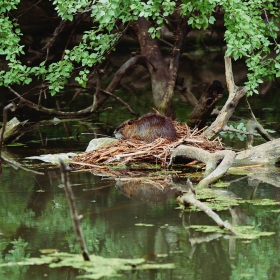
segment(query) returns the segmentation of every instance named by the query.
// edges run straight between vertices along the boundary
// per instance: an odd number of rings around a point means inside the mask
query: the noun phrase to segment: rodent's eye
[[[132,125],[132,121],[128,121],[127,125],[128,123],[128,125]]]

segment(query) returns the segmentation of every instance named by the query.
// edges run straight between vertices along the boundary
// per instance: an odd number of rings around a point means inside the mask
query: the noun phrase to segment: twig
[[[100,89],[101,92],[106,94],[112,97],[117,100],[125,106],[129,111],[131,113],[136,116],[138,116],[138,114],[124,101],[120,98],[109,92],[105,90]]]
[[[70,115],[82,116],[90,114],[91,106],[86,108],[85,109],[74,112],[63,112],[58,110],[52,109],[47,108],[40,105],[38,105],[22,97],[19,93],[14,90],[9,86],[8,85],[8,89],[13,93],[19,98],[19,103],[16,105],[18,109],[20,107],[26,106],[40,112],[42,112],[48,115],[52,115],[67,116],[67,117]]]
[[[103,168],[107,169],[107,167],[105,167],[98,165],[91,164],[87,163],[81,162],[72,161],[71,164],[75,164],[83,166],[87,166],[95,168]]]
[[[22,165],[17,162],[13,160],[11,160],[2,155],[1,156],[1,160],[5,161],[6,162],[11,165],[12,165],[17,169],[19,168],[26,171],[31,172],[35,174],[41,175],[45,175],[44,173],[32,170],[22,166]]]
[[[222,131],[227,132],[231,132],[243,134],[247,135],[251,135],[252,133],[250,132],[240,130],[228,127],[226,124],[222,129]],[[253,133],[254,137],[255,136],[260,136],[257,134]]]
[[[40,51],[37,51],[29,50],[29,53],[35,53],[33,54],[35,55],[26,62],[30,65],[35,61],[39,59],[45,55],[47,51],[46,60],[44,61],[47,61],[48,57],[49,49],[52,49],[53,47],[58,41],[61,37],[60,36],[62,32],[63,32],[70,26],[70,22],[68,21],[62,20],[58,25],[54,31],[51,38],[50,39]]]
[[[267,14],[266,10],[264,8],[263,11],[264,12],[268,27],[269,30],[272,38],[273,38],[273,40],[277,48],[280,50],[279,44],[277,42],[274,36],[273,37],[273,32],[271,27],[270,24]]]
[[[22,16],[26,13],[28,12],[35,7],[41,2],[43,1],[41,0],[38,1],[24,10],[23,11],[22,13],[17,16],[16,15],[16,19],[17,19]]]
[[[90,261],[89,255],[87,249],[83,234],[82,229],[80,225],[80,221],[82,217],[83,216],[79,216],[77,210],[75,202],[75,198],[71,188],[70,182],[69,175],[70,168],[60,159],[59,158],[60,163],[61,175],[62,184],[64,185],[65,192],[68,200],[71,213],[71,216],[77,239],[79,243],[82,253],[83,257],[85,261]]]
[[[105,72],[104,70],[99,68],[99,66],[96,66],[89,76],[88,75],[88,80],[90,80],[90,76],[94,74],[95,71],[97,75],[96,79],[96,83],[95,92],[93,95],[93,99],[91,112],[95,111],[94,110],[94,105],[96,102],[96,100],[100,94],[101,87],[102,81],[102,77],[104,76]]]

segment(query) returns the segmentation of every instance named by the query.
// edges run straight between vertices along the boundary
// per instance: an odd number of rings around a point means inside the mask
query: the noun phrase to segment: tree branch
[[[189,190],[190,191],[186,194],[182,196],[177,198],[177,201],[181,204],[185,205],[186,204],[190,204],[200,209],[201,210],[208,216],[215,221],[217,225],[221,228],[225,228],[229,230],[232,234],[236,235],[240,235],[239,234],[231,225],[231,224],[226,221],[223,221],[218,214],[217,214],[209,207],[200,201],[196,199],[194,194]]]
[[[134,66],[139,64],[144,66],[145,68],[148,61],[146,56],[142,55],[138,55],[132,57],[128,60],[120,67],[107,87],[105,91],[108,92],[113,93],[115,89],[116,89],[124,75],[134,67]],[[95,103],[93,105],[93,110],[97,110],[106,100],[108,96],[103,94],[99,94],[95,99]]]
[[[37,52],[38,51],[29,50],[30,53],[34,53],[35,55],[27,61],[27,64],[31,65],[33,62],[39,59],[44,56],[47,51],[48,54],[49,49],[53,47],[59,39],[60,38],[60,34],[66,29],[67,29],[70,23],[71,22],[67,21],[62,20],[56,28],[54,32],[53,31],[53,35],[51,38],[41,50]]]
[[[204,127],[209,117],[210,117],[215,105],[219,99],[223,96],[225,89],[221,82],[217,80],[214,80],[210,86],[209,85],[208,89],[203,92],[197,104],[194,108],[189,118],[187,124],[191,127],[197,126],[199,129]]]
[[[75,111],[65,112],[54,109],[50,109],[40,105],[38,105],[24,98],[18,93],[9,86],[7,88],[19,98],[19,102],[16,106],[15,104],[15,109],[26,106],[35,110],[47,114],[45,115],[64,116],[84,116],[89,115],[92,111],[92,106],[90,106],[84,109],[74,112]],[[109,92],[101,89],[100,91],[104,93],[105,95],[110,96],[117,100],[125,106],[132,114],[137,116],[138,114],[124,101],[120,98]],[[65,86],[68,87],[80,87],[82,86],[69,84]],[[89,90],[94,90],[91,88],[85,88]]]
[[[206,129],[205,134],[208,138],[212,138],[216,135],[221,131],[222,131],[224,126],[225,126],[232,115],[241,98],[247,93],[247,91],[246,87],[237,87],[234,82],[234,79],[232,69],[231,58],[226,56],[225,57],[225,62],[226,78],[229,95],[227,100],[225,104],[216,119],[211,125],[211,126]]]
[[[89,255],[87,249],[83,234],[82,229],[80,225],[80,221],[82,217],[78,215],[77,209],[76,207],[74,194],[73,194],[70,182],[69,175],[70,168],[67,166],[65,164],[61,159],[59,159],[60,163],[61,175],[61,179],[63,186],[64,184],[64,189],[68,200],[71,213],[71,216],[77,239],[79,243],[82,254],[85,261],[90,261]]]
[[[180,156],[190,159],[195,159],[205,163],[206,165],[205,175],[206,177],[200,181],[196,188],[205,188],[210,184],[216,181],[224,175],[232,165],[234,161],[236,153],[230,150],[226,150],[218,151],[214,153],[211,153],[200,148],[194,147],[192,146],[180,145],[171,153],[170,160],[168,167],[170,167],[173,162],[175,157]]]
[[[172,56],[170,60],[169,71],[169,78],[166,91],[163,97],[163,101],[162,104],[167,108],[172,100],[172,98],[174,94],[174,90],[177,78],[180,59],[181,53],[185,45],[186,35],[186,21],[185,16],[180,22],[177,29],[176,39],[172,52]],[[166,109],[163,108],[165,112]]]

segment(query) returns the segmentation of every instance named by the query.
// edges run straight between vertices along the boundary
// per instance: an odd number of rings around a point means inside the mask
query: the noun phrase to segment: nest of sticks
[[[172,150],[181,144],[190,145],[201,148],[210,152],[214,152],[223,149],[223,145],[219,138],[211,141],[203,135],[203,130],[191,129],[185,124],[181,124],[175,121],[174,122],[178,137],[176,141],[171,142],[167,139],[159,138],[151,143],[145,143],[134,140],[120,140],[107,146],[99,148],[99,149],[81,154],[74,159],[71,165],[75,169],[87,169],[107,167],[119,165],[127,165],[132,162],[137,164],[150,163],[160,163],[162,167],[166,166],[168,164]]]

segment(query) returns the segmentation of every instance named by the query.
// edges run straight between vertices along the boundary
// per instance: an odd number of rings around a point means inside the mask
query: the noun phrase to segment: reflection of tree
[[[132,178],[127,180],[123,179],[117,179],[115,187],[125,195],[130,198],[139,199],[144,201],[155,202],[161,202],[171,198],[175,198],[181,193],[180,189],[172,188],[164,181],[160,182],[158,179],[157,181],[153,180]]]
[[[31,175],[28,176],[23,170],[17,170],[10,168],[8,169],[4,168],[4,172],[1,176],[1,183],[0,208],[1,214],[0,225],[2,233],[6,236],[12,236],[16,235],[18,230],[20,226],[25,226],[29,227],[34,225],[34,221],[33,219],[35,214],[32,210],[27,208],[28,203],[32,195],[32,190],[36,187],[36,183]],[[26,182],[23,187],[22,182]]]
[[[23,261],[24,259],[29,257],[29,254],[26,254],[25,250],[28,243],[24,242],[25,241],[21,238],[17,239],[19,240],[14,240],[13,243],[12,248],[7,252],[3,251],[5,252],[0,256],[0,263],[8,262],[15,263]],[[11,265],[13,266],[3,268],[1,267],[0,271],[0,275],[1,279],[7,279],[7,275],[9,275],[9,279],[18,279],[17,275],[24,275],[28,272],[28,267],[24,267],[15,265]]]
[[[71,174],[77,199],[77,207],[84,216],[82,223],[85,238],[90,253],[106,257],[127,257],[132,258],[145,257],[148,262],[163,263],[175,263],[176,269],[170,270],[136,272],[137,279],[161,277],[165,279],[175,279],[183,276],[190,280],[201,279],[236,279],[241,279],[242,275],[252,274],[277,280],[280,275],[278,266],[279,260],[279,232],[278,227],[280,220],[278,213],[270,214],[271,207],[261,208],[251,207],[250,216],[243,208],[237,207],[230,208],[231,213],[227,212],[219,212],[225,221],[233,218],[239,224],[251,224],[261,231],[276,231],[275,237],[253,240],[248,243],[243,240],[219,236],[214,234],[207,235],[185,227],[190,225],[211,224],[211,220],[202,213],[198,212],[183,213],[182,225],[180,225],[180,213],[174,209],[177,205],[175,201],[171,199],[163,203],[147,203],[143,200],[134,200],[126,197],[115,188],[113,181],[110,188],[99,188],[109,183],[89,174]],[[27,250],[38,256],[38,249],[55,247],[61,251],[80,252],[72,226],[72,222],[69,215],[68,204],[63,191],[57,187],[60,181],[57,173],[53,172],[51,182],[47,177],[37,178],[45,193],[31,192],[40,188],[32,176],[28,177],[24,171],[16,171],[9,169],[10,173],[4,171],[1,183],[4,183],[1,196],[1,211],[6,210],[5,215],[14,217],[15,222],[18,216],[18,223],[13,223],[16,234],[24,234],[24,242],[28,242]],[[39,273],[43,271],[54,279],[61,279],[61,271],[55,269],[51,270],[40,267],[33,270]],[[7,253],[12,247],[7,239],[3,253]],[[9,228],[8,221],[1,221],[1,230]],[[61,206],[53,210],[53,199]],[[18,271],[14,268],[11,268],[11,275]],[[28,276],[22,269],[20,275]],[[8,279],[19,279],[12,276]],[[23,187],[22,181],[27,182]],[[27,217],[27,213],[34,215]],[[135,225],[142,223],[142,227]],[[131,273],[124,273],[129,277]],[[87,192],[82,190],[86,187]]]

